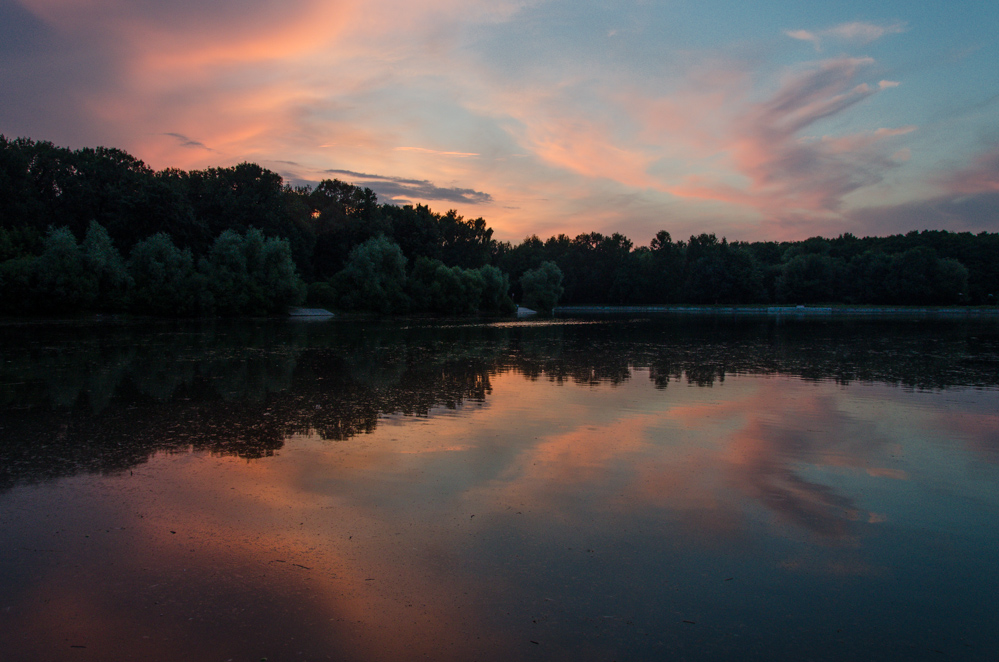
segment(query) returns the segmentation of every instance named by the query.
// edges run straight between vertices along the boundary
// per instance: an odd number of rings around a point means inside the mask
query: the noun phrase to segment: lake
[[[0,657],[5,660],[692,660],[995,660],[999,643],[999,320],[865,320],[647,316],[513,321],[452,320],[67,323],[0,324]]]

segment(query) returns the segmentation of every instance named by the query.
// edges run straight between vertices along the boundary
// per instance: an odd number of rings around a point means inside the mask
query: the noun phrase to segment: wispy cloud
[[[957,195],[947,194],[889,205],[864,207],[848,211],[844,216],[843,230],[858,234],[877,235],[907,232],[914,229],[947,229],[952,231],[999,232],[999,193],[982,193],[970,195]]]
[[[957,194],[999,193],[999,146],[996,146],[979,155],[971,164],[954,172],[937,177],[937,183],[950,193]]]
[[[935,174],[927,179],[924,187],[925,195],[917,199],[898,203],[858,208],[845,213],[845,218],[852,224],[851,231],[873,233],[894,233],[917,229],[930,229],[945,228],[955,231],[999,231],[999,146],[993,146],[982,152],[964,167]]]
[[[618,144],[613,138],[608,128],[592,122],[578,120],[538,122],[528,130],[526,140],[535,155],[548,164],[571,171],[588,178],[607,178],[632,187],[641,188],[654,186],[656,181],[645,172],[653,160],[639,150]]]
[[[904,32],[907,28],[905,22],[896,22],[883,25],[861,22],[849,22],[819,31],[813,31],[802,29],[785,31],[785,35],[794,39],[812,43],[817,52],[821,50],[823,41],[828,40],[833,40],[865,44],[870,43],[888,35]]]
[[[192,139],[182,134],[173,132],[168,132],[161,134],[176,139],[181,147],[201,149],[211,152],[215,151],[203,143]]]
[[[862,73],[874,62],[870,59],[841,57],[815,63],[789,76],[769,98],[753,102],[738,92],[718,90],[685,99],[687,107],[664,106],[672,112],[665,122],[671,135],[689,133],[696,149],[716,164],[712,168],[681,177],[679,181],[667,185],[667,190],[681,197],[720,201],[759,209],[768,220],[804,213],[823,215],[840,210],[845,195],[881,181],[887,171],[899,165],[889,155],[897,150],[881,144],[916,130],[913,126],[880,129],[839,136],[809,136],[804,133],[821,121],[841,114],[888,87],[862,82]]]
[[[444,201],[468,204],[492,203],[492,195],[466,188],[436,186],[431,181],[377,175],[337,169],[328,169],[325,173],[346,178],[356,185],[369,187],[384,199],[388,199],[395,203],[407,203],[419,200],[428,201]]]
[[[952,124],[932,138],[928,129],[935,116],[922,112],[914,91],[931,87],[899,62],[923,47],[914,40],[895,40],[904,51],[884,54],[884,63],[844,56],[777,67],[812,50],[847,51],[907,30],[905,22],[832,21],[792,25],[775,51],[772,33],[744,33],[740,46],[721,44],[703,7],[681,21],[653,3],[613,2],[607,6],[625,24],[643,25],[643,31],[619,29],[614,39],[602,38],[620,24],[601,23],[586,12],[550,12],[551,4],[535,0],[290,0],[279,6],[268,0],[178,0],[169,4],[129,0],[16,0],[40,31],[30,46],[0,61],[0,131],[73,145],[110,144],[126,149],[154,167],[201,168],[250,160],[283,168],[290,180],[306,182],[337,175],[374,188],[385,201],[475,205],[505,240],[536,232],[627,231],[640,240],[666,224],[677,234],[699,228],[751,238],[768,232],[767,224],[784,223],[780,237],[807,236],[840,221],[874,192],[890,189],[893,202],[935,195],[982,196],[990,183],[988,163],[972,164],[948,181],[923,179],[936,159],[957,157],[939,145],[970,125],[989,137],[994,95],[980,107],[967,106],[946,116]],[[992,93],[968,79],[954,103]],[[978,55],[968,55],[961,67],[976,67]]]
[[[393,148],[397,151],[408,151],[434,155],[462,158],[478,157],[482,155],[471,152],[447,151],[443,151],[426,148],[405,146]]]

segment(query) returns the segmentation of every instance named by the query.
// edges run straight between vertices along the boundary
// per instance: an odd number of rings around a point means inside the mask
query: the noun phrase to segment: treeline
[[[287,241],[263,236],[259,230],[252,228],[243,234],[227,229],[215,239],[206,255],[196,261],[189,249],[179,250],[168,234],[160,232],[135,244],[125,262],[104,227],[92,220],[81,245],[67,227],[51,228],[43,240],[40,255],[23,254],[0,263],[0,312],[8,314],[62,314],[86,311],[109,312],[129,311],[162,316],[181,316],[278,314],[305,298],[305,286],[296,272]]]
[[[729,242],[707,233],[679,242],[661,230],[648,246],[637,246],[623,234],[531,237],[516,245],[497,241],[483,218],[467,220],[452,210],[440,215],[426,206],[381,205],[372,190],[329,179],[313,187],[291,187],[276,173],[249,162],[226,168],[155,171],[122,150],[103,148],[66,149],[46,142],[0,137],[0,312],[18,314],[86,310],[124,310],[165,315],[268,314],[298,303],[306,291],[309,303],[351,310],[452,313],[512,310],[514,301],[545,311],[555,304],[771,303],[994,304],[999,285],[999,234],[931,231],[886,237],[814,238],[799,242]]]
[[[564,304],[737,304],[770,303],[804,304],[825,303],[913,305],[994,305],[999,291],[999,234],[926,231],[883,237],[859,238],[847,233],[832,239],[817,237],[795,242],[729,242],[710,233],[690,237],[689,241],[674,241],[668,232],[660,230],[647,247],[636,247],[623,235],[582,234],[572,239],[564,234],[543,241],[534,235],[517,246],[500,246],[498,264],[513,276],[546,260],[556,263],[564,275]]]
[[[508,278],[493,265],[497,244],[483,219],[466,220],[453,211],[438,215],[426,207],[380,205],[373,191],[330,179],[314,187],[288,187],[279,175],[252,163],[188,172],[172,169],[157,172],[122,150],[104,148],[71,150],[50,143],[0,137],[0,313],[13,314],[125,310],[162,315],[268,314],[302,302],[309,282],[310,302],[344,309],[386,312],[425,311],[452,313],[513,310]],[[95,273],[101,273],[102,285],[93,283]],[[551,293],[541,292],[541,300],[552,300]]]

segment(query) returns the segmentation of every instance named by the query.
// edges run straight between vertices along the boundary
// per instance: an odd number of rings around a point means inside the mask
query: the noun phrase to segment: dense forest
[[[795,242],[729,242],[709,233],[675,241],[666,230],[659,231],[647,246],[636,246],[623,234],[529,237],[517,244],[497,241],[483,218],[466,219],[453,210],[440,214],[423,205],[381,205],[372,190],[328,179],[313,187],[289,187],[280,175],[252,163],[202,170],[152,169],[124,151],[108,148],[67,149],[47,142],[0,137],[0,314],[19,315],[96,311],[185,316],[275,314],[303,302],[343,310],[364,310],[382,313],[429,312],[444,314],[512,311],[515,302],[544,311],[561,304],[811,304],[994,305],[999,288],[999,233],[927,231],[882,237],[817,237]]]

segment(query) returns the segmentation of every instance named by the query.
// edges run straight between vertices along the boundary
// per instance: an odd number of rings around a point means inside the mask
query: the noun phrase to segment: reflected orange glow
[[[999,415],[989,413],[965,412],[948,414],[939,416],[934,427],[948,435],[956,434],[966,442],[970,450],[975,453],[978,458],[994,464],[999,464]]]
[[[720,553],[748,540],[754,527],[834,551],[833,556],[787,556],[775,566],[783,571],[871,577],[883,571],[860,557],[866,527],[896,519],[890,511],[868,512],[839,481],[908,480],[909,472],[890,463],[901,451],[895,439],[880,434],[863,398],[856,401],[835,386],[774,377],[734,377],[710,389],[675,384],[664,390],[651,389],[648,370],[635,368],[630,378],[614,386],[531,381],[512,371],[492,375],[489,402],[433,412],[429,418],[385,416],[374,432],[334,443],[311,436],[292,437],[277,455],[257,460],[189,454],[158,454],[132,475],[68,479],[67,488],[81,493],[71,508],[98,508],[98,520],[126,522],[114,531],[91,530],[82,564],[104,560],[120,570],[110,579],[97,574],[74,577],[71,567],[56,565],[36,580],[32,600],[54,598],[45,610],[17,617],[16,626],[39,640],[49,631],[88,647],[79,659],[93,659],[126,645],[153,661],[189,656],[201,640],[182,636],[184,619],[236,609],[224,628],[247,628],[250,643],[254,627],[278,628],[344,658],[383,660],[422,656],[461,661],[511,644],[501,630],[490,628],[489,602],[520,590],[512,577],[482,576],[481,569],[512,562],[503,556],[476,566],[469,558],[540,528],[570,548],[605,534],[601,526],[657,521],[688,547]],[[149,632],[151,640],[131,643],[115,639],[119,631]],[[212,585],[212,596],[190,588],[178,598],[179,572],[185,586]],[[969,424],[971,428],[995,423],[991,414]],[[232,650],[212,651],[225,660]]]

